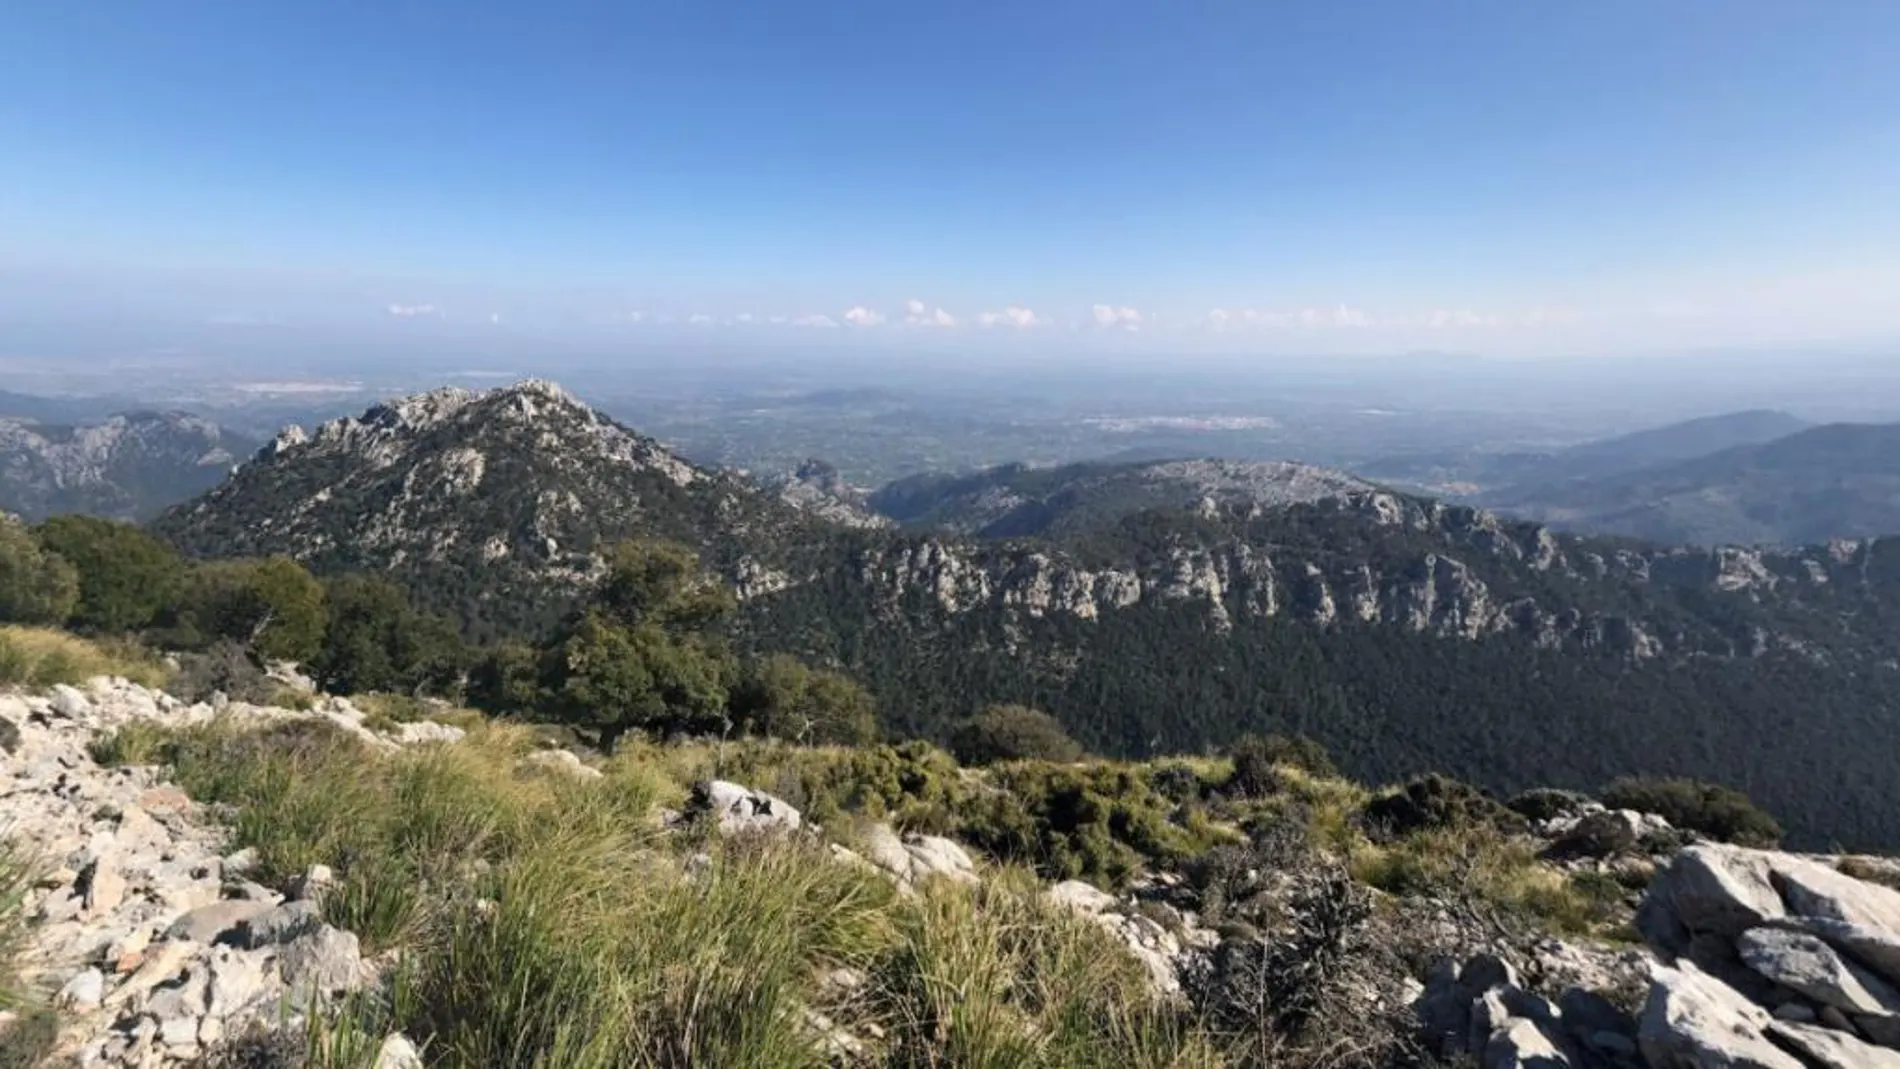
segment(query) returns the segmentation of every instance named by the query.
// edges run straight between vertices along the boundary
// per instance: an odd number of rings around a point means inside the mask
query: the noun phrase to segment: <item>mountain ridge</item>
[[[256,442],[231,433],[206,418],[178,411],[128,411],[91,424],[44,424],[22,419],[0,417],[0,509],[35,521],[57,513],[75,512],[128,520],[149,518],[167,506],[202,493],[217,484],[241,457],[255,448]]]

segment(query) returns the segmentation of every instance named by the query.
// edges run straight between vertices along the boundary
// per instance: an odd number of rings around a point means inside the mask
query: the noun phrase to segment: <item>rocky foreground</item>
[[[393,961],[363,954],[356,935],[325,923],[322,902],[331,875],[321,864],[279,887],[252,882],[255,858],[229,851],[219,819],[149,767],[108,767],[93,759],[96,741],[132,723],[187,727],[223,717],[262,724],[295,719],[325,720],[381,751],[459,743],[459,729],[426,721],[378,729],[350,702],[329,697],[302,711],[226,703],[188,705],[120,679],[38,695],[0,695],[0,829],[42,863],[26,904],[30,927],[24,978],[58,1008],[60,1028],[53,1064],[157,1067],[199,1064],[237,1040],[274,1034],[295,1040],[312,1011],[385,982]],[[1423,982],[1399,973],[1367,980],[1366,1013],[1397,1006],[1416,1026],[1416,1049],[1502,1069],[1633,1067],[1656,1069],[1823,1069],[1900,1067],[1900,890],[1900,865],[1866,858],[1822,858],[1696,842],[1661,857],[1635,918],[1644,946],[1572,946],[1550,940],[1437,962]],[[1078,881],[1055,885],[1043,897],[1103,926],[1141,960],[1160,1000],[1197,999],[1237,944],[1232,935],[1203,926],[1168,874],[1157,874],[1120,898]],[[907,890],[936,879],[976,884],[986,877],[978,860],[956,842],[873,826],[830,848],[838,863],[865,866]],[[1644,852],[1674,835],[1655,817],[1585,808],[1539,828],[1571,865],[1648,866]],[[776,797],[729,782],[701,785],[687,811],[664,819],[705,824],[725,835],[813,835],[797,810]],[[814,1011],[807,1023],[840,1065],[858,1062],[867,1043]],[[428,1051],[391,1034],[372,1055],[378,1069],[423,1065]],[[566,750],[532,756],[552,773],[592,779],[600,774]],[[0,1018],[0,1051],[19,1021]]]

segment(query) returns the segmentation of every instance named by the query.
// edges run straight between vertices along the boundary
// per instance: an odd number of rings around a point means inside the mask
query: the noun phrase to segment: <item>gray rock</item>
[[[1076,912],[1086,914],[1100,914],[1113,909],[1116,904],[1114,897],[1083,881],[1071,880],[1054,885],[1044,892],[1044,899],[1051,904]]]
[[[159,1018],[158,1029],[158,1041],[169,1049],[174,1056],[186,1055],[196,1051],[202,1018],[188,1016]]]
[[[353,933],[325,925],[292,941],[281,949],[278,961],[281,976],[287,986],[298,992],[314,991],[322,995],[354,989],[362,979],[362,965],[359,941]]]
[[[1786,909],[1771,880],[1771,870],[1767,853],[1721,844],[1699,844],[1680,851],[1650,886],[1638,919],[1639,928],[1660,950],[1681,953],[1680,930],[1692,935],[1706,933],[1732,939],[1749,929],[1786,915]]]
[[[1891,1015],[1900,1013],[1900,994],[1877,976],[1848,961],[1816,935],[1777,928],[1757,928],[1743,934],[1737,945],[1742,960],[1758,973],[1817,1002],[1835,1006],[1851,1014]]]
[[[1645,832],[1645,824],[1641,814],[1628,810],[1604,810],[1586,814],[1556,843],[1556,850],[1561,854],[1584,857],[1603,858],[1632,851],[1638,846]]]
[[[90,716],[92,709],[91,702],[78,690],[68,685],[58,684],[52,688],[49,708],[53,713],[70,720],[83,720]]]
[[[79,877],[78,886],[83,893],[85,910],[91,917],[99,917],[117,910],[123,901],[128,885],[113,858],[109,855],[94,860]]]
[[[1639,1022],[1638,1045],[1651,1069],[1805,1069],[1802,1062],[1767,1039],[1767,1030],[1774,1021],[1767,1012],[1689,963],[1678,968],[1656,967],[1647,1004]]]
[[[207,1009],[209,1015],[216,1018],[227,1018],[275,993],[268,955],[219,946],[213,950],[210,964]]]
[[[194,909],[180,917],[167,929],[164,937],[169,940],[182,940],[200,943],[212,943],[234,936],[239,926],[272,908],[269,903],[235,899],[227,899]]]
[[[335,884],[337,878],[329,865],[315,864],[291,882],[288,897],[293,900],[320,900],[323,893]]]
[[[1900,934],[1900,892],[1851,877],[1825,865],[1779,854],[1774,865],[1774,882],[1792,913],[1804,917],[1836,920],[1871,929]]]
[[[240,877],[248,875],[256,869],[259,863],[259,851],[254,847],[247,847],[222,857],[221,862],[221,872],[224,877]]]
[[[1773,1035],[1819,1069],[1900,1069],[1900,1052],[1874,1046],[1846,1033],[1800,1024],[1777,1021],[1769,1026]]]
[[[1573,987],[1561,992],[1557,1008],[1564,1028],[1578,1040],[1597,1046],[1594,1038],[1606,1032],[1633,1039],[1637,1032],[1637,1022],[1633,1017],[1599,994],[1580,988]]]
[[[318,903],[308,900],[297,900],[273,908],[249,918],[238,925],[235,934],[238,945],[252,949],[287,943],[321,927],[323,923],[321,908]]]
[[[745,834],[795,832],[801,825],[801,816],[796,808],[776,797],[725,781],[709,781],[697,785],[688,806],[689,812],[711,816],[721,834]]]
[[[10,718],[0,717],[0,753],[15,754],[20,750],[22,736],[19,728]]]
[[[1458,974],[1458,985],[1475,994],[1494,987],[1519,988],[1521,984],[1517,970],[1512,965],[1496,955],[1485,953],[1472,956]]]
[[[89,968],[72,977],[61,988],[56,997],[57,1004],[82,1012],[96,1008],[103,1003],[105,992],[105,976],[98,968]]]
[[[1776,922],[1775,926],[1809,933],[1822,939],[1835,948],[1893,983],[1900,984],[1900,934],[1882,929],[1824,917],[1793,917]]]
[[[536,768],[581,779],[601,779],[604,775],[601,771],[583,763],[579,756],[566,749],[549,749],[535,752],[522,759],[522,764]]]
[[[1861,1016],[1853,1019],[1853,1023],[1861,1034],[1879,1046],[1896,1049],[1900,1049],[1900,1017],[1888,1016]]]
[[[1813,1023],[1819,1020],[1815,1008],[1805,1002],[1791,1001],[1781,1004],[1773,1012],[1773,1016],[1778,1020],[1796,1023]]]
[[[1482,1063],[1485,1069],[1569,1069],[1571,1063],[1551,1037],[1536,1023],[1525,1019],[1511,1019],[1493,1033],[1483,1048]]]

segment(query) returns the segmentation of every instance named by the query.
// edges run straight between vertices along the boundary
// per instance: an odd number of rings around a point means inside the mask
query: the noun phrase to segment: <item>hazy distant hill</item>
[[[80,513],[125,519],[143,519],[215,486],[259,443],[230,433],[215,423],[190,414],[141,412],[118,415],[87,425],[44,424],[16,418],[0,419],[0,509],[34,521],[57,513]]]
[[[1835,424],[1817,427],[1763,444],[1739,447],[1682,462],[1554,485],[1513,487],[1484,497],[1485,504],[1555,525],[1668,542],[1798,544],[1900,533],[1900,424]]]
[[[1474,453],[1427,453],[1387,458],[1362,465],[1359,471],[1370,479],[1489,505],[1526,498],[1542,489],[1572,480],[1603,477],[1678,462],[1736,447],[1764,443],[1807,429],[1813,425],[1787,413],[1771,410],[1749,410],[1694,419],[1546,452]]]

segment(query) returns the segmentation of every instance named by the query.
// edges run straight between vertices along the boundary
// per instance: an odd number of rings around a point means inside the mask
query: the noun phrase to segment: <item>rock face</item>
[[[1707,843],[1683,851],[1655,878],[1638,915],[1643,934],[1670,965],[1658,967],[1642,1025],[1642,1049],[1652,1067],[1694,1069],[1739,1066],[1785,1068],[1893,1065],[1900,1054],[1900,955],[1900,892],[1850,876],[1821,859]]]
[[[283,1025],[282,1004],[304,1007],[370,983],[377,973],[362,961],[355,936],[324,924],[314,901],[284,902],[281,895],[244,879],[250,859],[224,851],[224,832],[207,821],[183,791],[159,781],[154,768],[97,766],[87,749],[96,734],[139,720],[171,725],[203,724],[215,715],[208,705],[189,706],[125,681],[101,679],[84,689],[62,688],[47,696],[0,695],[0,717],[18,736],[0,760],[5,820],[13,837],[38,847],[50,872],[28,901],[29,941],[25,962],[28,982],[52,992],[65,1017],[66,1042],[80,1066],[170,1066],[191,1064],[226,1036]],[[333,700],[307,712],[228,704],[222,714],[260,723],[296,719],[321,720],[391,750],[401,743],[367,730],[355,709]]]
[[[76,513],[139,521],[216,486],[257,443],[229,433],[208,420],[180,412],[140,412],[112,416],[100,423],[84,426],[52,426],[15,419],[0,419],[0,509],[34,522],[55,514]]]
[[[710,820],[722,835],[789,833],[797,831],[803,822],[799,811],[782,800],[771,795],[728,782],[715,780],[696,785],[685,812],[687,820]]]

